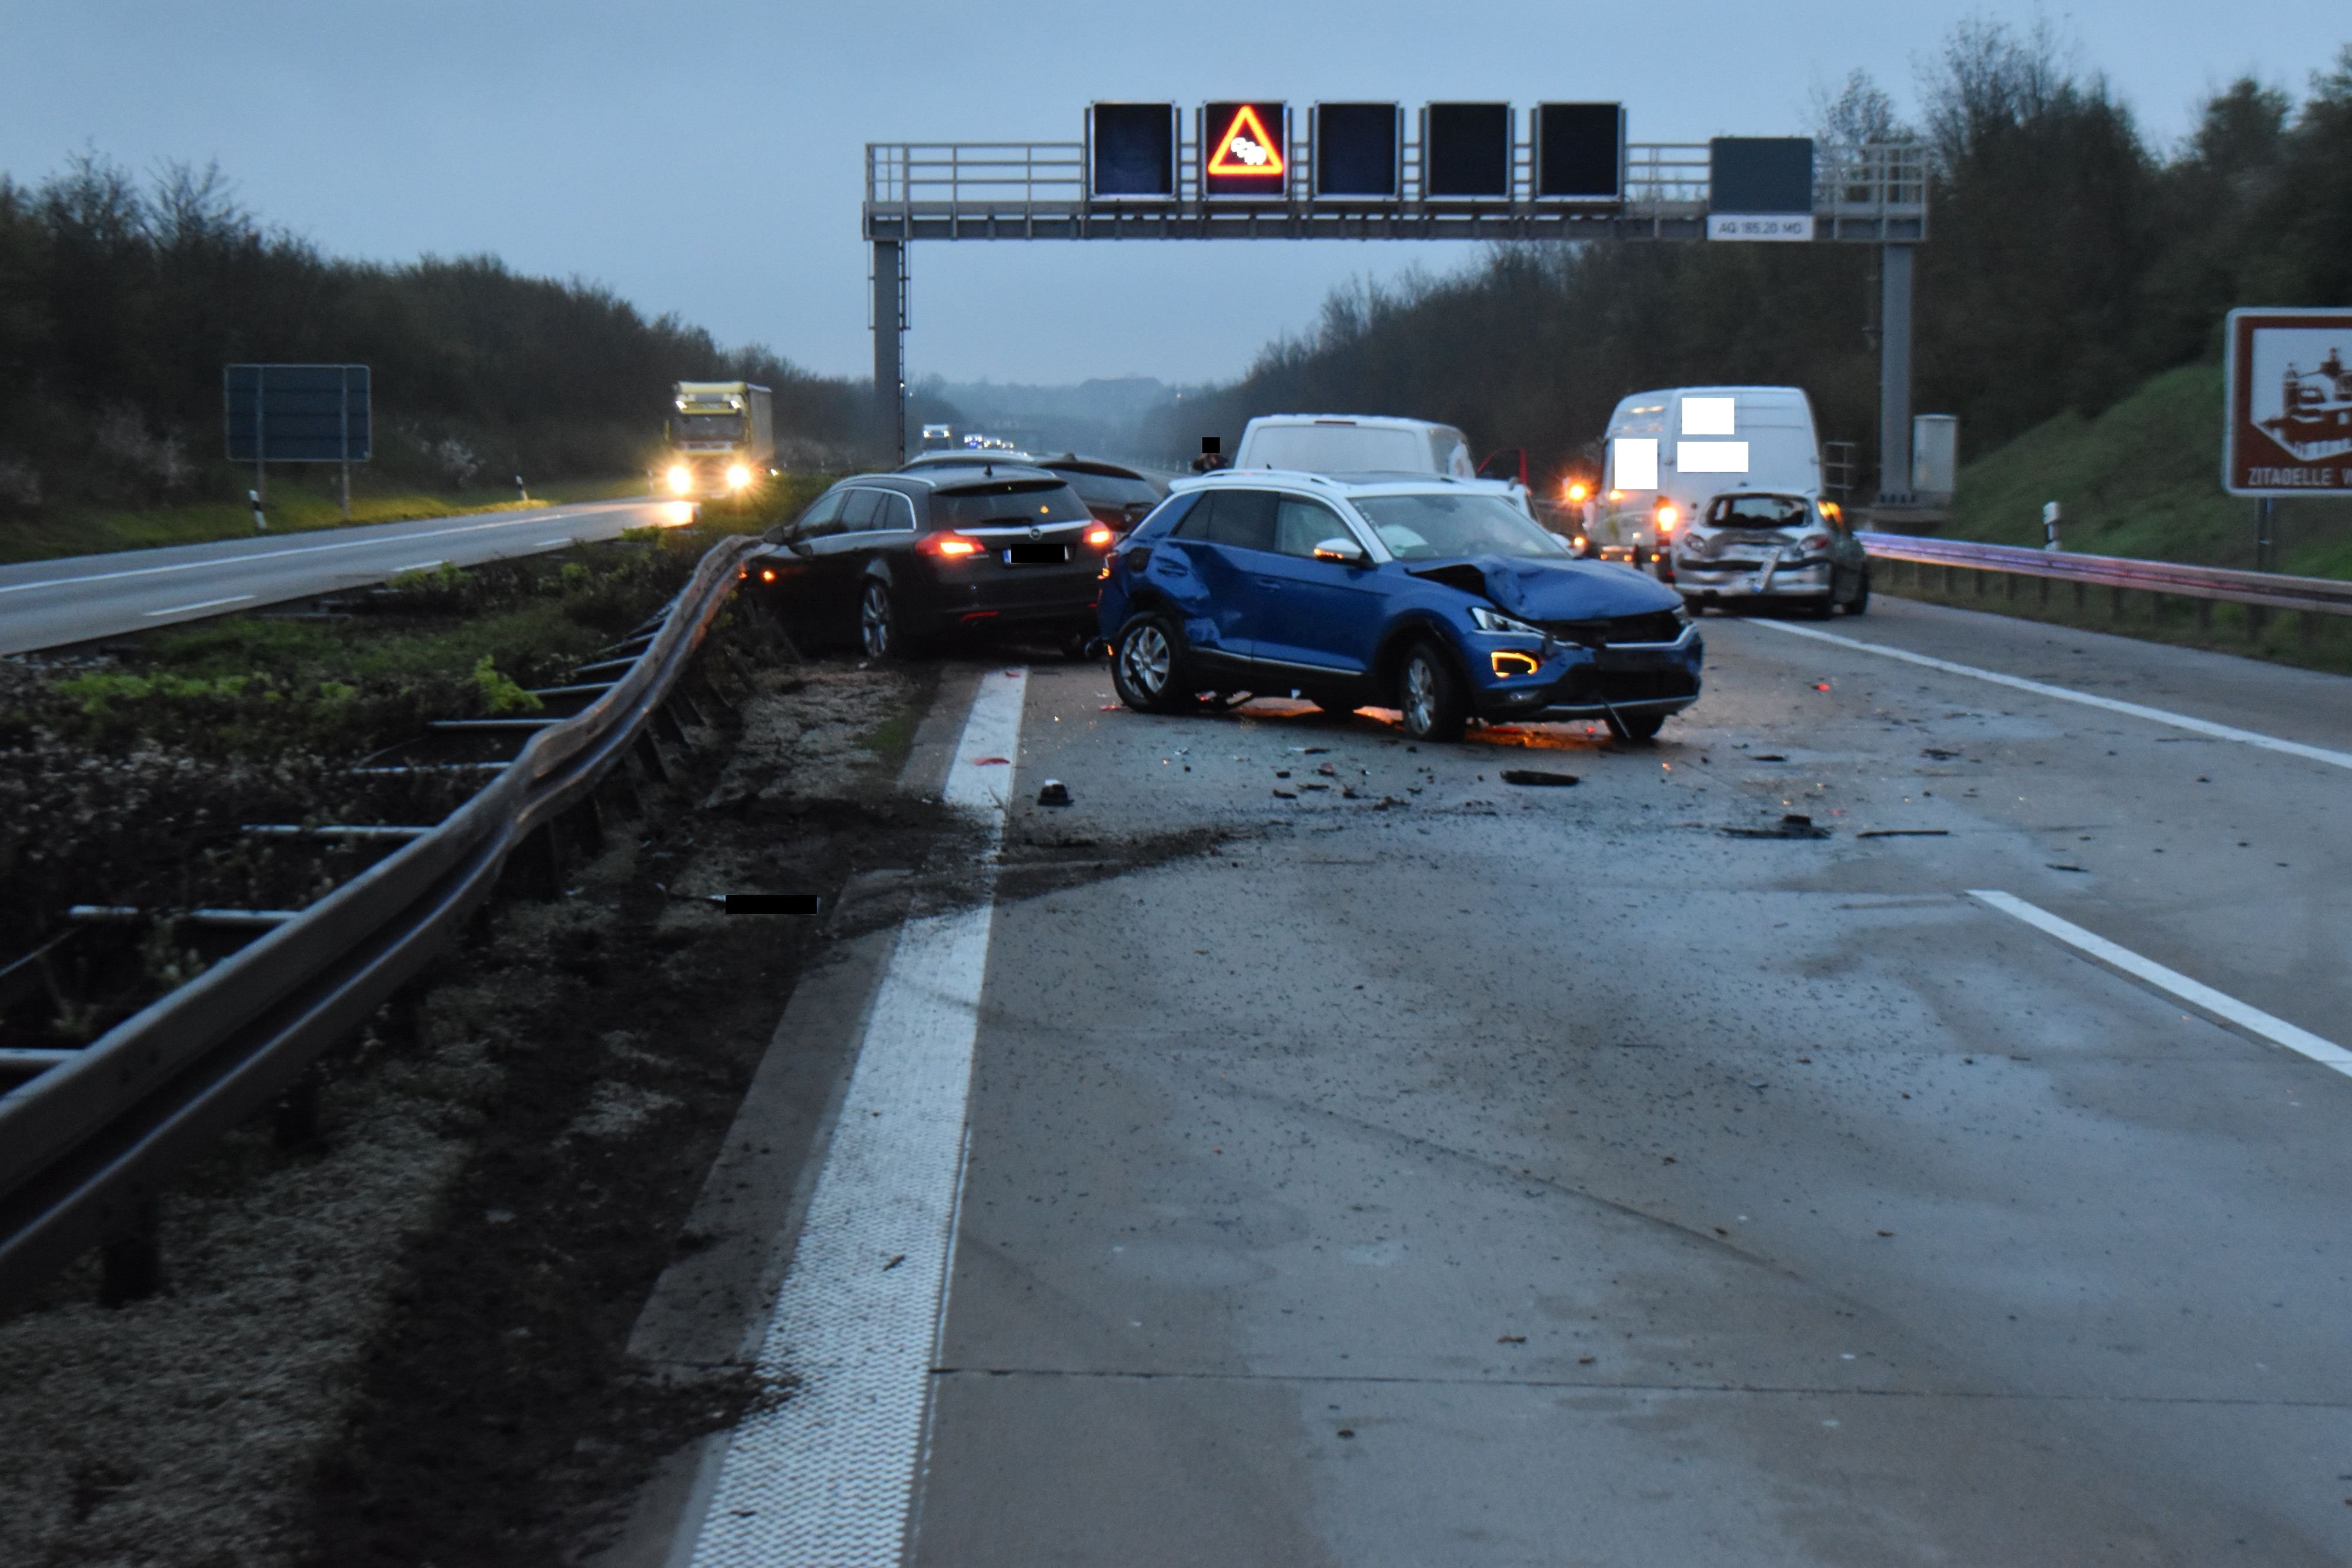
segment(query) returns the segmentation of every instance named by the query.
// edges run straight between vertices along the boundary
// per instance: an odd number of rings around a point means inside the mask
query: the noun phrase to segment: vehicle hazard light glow
[[[1286,185],[1287,165],[1282,131],[1286,120],[1282,103],[1210,103],[1204,110],[1204,125],[1213,129],[1203,169],[1205,189],[1208,194],[1278,194]]]

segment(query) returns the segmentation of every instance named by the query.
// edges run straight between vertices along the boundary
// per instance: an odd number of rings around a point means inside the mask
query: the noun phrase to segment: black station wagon
[[[768,596],[797,640],[812,647],[856,642],[869,658],[908,652],[950,633],[1018,630],[1052,636],[1076,653],[1096,636],[1096,609],[1103,560],[1118,538],[1057,473],[976,458],[968,465],[931,465],[918,472],[856,475],[833,486],[798,518],[772,529],[743,566],[750,587]]]

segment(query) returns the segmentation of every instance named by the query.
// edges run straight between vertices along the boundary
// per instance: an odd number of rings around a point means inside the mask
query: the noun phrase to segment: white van
[[[1234,460],[1235,469],[1276,468],[1329,475],[1396,472],[1475,477],[1475,471],[1466,437],[1457,427],[1402,417],[1321,414],[1270,414],[1249,420]]]
[[[1820,446],[1810,402],[1801,387],[1706,386],[1637,392],[1622,400],[1610,419],[1601,491],[1592,503],[1588,536],[1600,553],[1643,563],[1655,558],[1682,527],[1715,496],[1745,488],[1819,498],[1821,488]]]
[[[1517,478],[1485,479],[1474,464],[1467,438],[1458,427],[1405,417],[1323,414],[1273,414],[1251,419],[1245,427],[1233,465],[1236,469],[1283,469],[1331,476],[1389,473],[1442,476],[1493,486],[1530,517],[1535,516],[1528,486]],[[1524,466],[1524,455],[1512,452],[1498,455]]]

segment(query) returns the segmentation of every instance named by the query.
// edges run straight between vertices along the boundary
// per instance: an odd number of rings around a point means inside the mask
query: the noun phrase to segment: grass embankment
[[[0,524],[0,563],[254,537],[251,507],[243,501],[215,501],[143,510],[67,509],[47,516]],[[401,491],[369,494],[355,482],[350,525],[382,523],[635,497],[646,493],[642,476],[578,481],[532,487],[528,504],[509,494],[480,487],[459,492]],[[282,479],[273,475],[266,510],[272,535],[346,527],[334,479]]]
[[[752,519],[722,518],[704,527],[635,530],[624,539],[480,569],[415,573],[396,581],[373,612],[347,619],[299,620],[257,613],[147,634],[99,658],[0,660],[0,956],[27,950],[52,932],[68,904],[90,902],[158,907],[297,907],[321,890],[284,884],[291,862],[275,847],[239,836],[240,822],[317,821],[431,822],[479,783],[479,779],[354,777],[351,765],[372,751],[420,736],[432,719],[534,712],[528,687],[556,684],[588,655],[635,626],[673,594],[710,544]],[[98,1006],[87,1027],[102,1028],[115,1009]]]
[[[2221,490],[2221,368],[2193,364],[2158,375],[2096,416],[2064,413],[1963,467],[1948,538],[2032,547],[2042,544],[2042,506],[2053,498],[2062,506],[2061,543],[2068,551],[2247,570],[2255,568],[2254,502]],[[2273,613],[2250,620],[2243,607],[2217,603],[2205,612],[2186,598],[2087,589],[2078,601],[2074,584],[2042,582],[1994,573],[1921,571],[1884,562],[1874,573],[1879,589],[1903,596],[2341,672],[2352,672],[2352,617]],[[2352,579],[2352,501],[2293,498],[2276,503],[2273,570],[2293,575]]]

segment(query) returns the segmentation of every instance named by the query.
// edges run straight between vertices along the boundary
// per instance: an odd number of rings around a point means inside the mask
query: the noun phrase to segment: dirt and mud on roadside
[[[554,899],[498,904],[441,969],[412,1014],[387,1013],[326,1071],[318,1143],[289,1152],[261,1125],[234,1135],[173,1192],[165,1208],[166,1294],[112,1312],[97,1306],[96,1266],[87,1261],[0,1330],[0,1561],[65,1568],[131,1563],[180,1568],[566,1563],[601,1537],[662,1456],[790,1388],[761,1386],[748,1371],[651,1369],[625,1354],[632,1327],[663,1268],[697,1241],[683,1225],[797,979],[854,936],[980,891],[974,828],[934,800],[898,788],[898,773],[943,680],[940,667],[820,662],[758,669],[730,733],[709,732],[662,790],[640,782],[644,816],[608,821],[604,852],[572,866]],[[1015,900],[1218,849],[1227,831],[1088,838],[1023,812],[1005,842],[996,895]],[[866,889],[822,921],[723,915],[713,896],[740,891],[838,893]]]
[[[763,1394],[740,1376],[657,1385],[626,1364],[621,1349],[801,968],[835,936],[805,921],[725,918],[698,895],[729,891],[835,891],[861,870],[924,867],[961,828],[945,807],[898,795],[891,783],[933,682],[925,672],[820,664],[761,670],[740,698],[742,730],[704,742],[636,820],[610,821],[604,852],[574,867],[558,898],[496,904],[439,971],[409,1019],[388,1012],[326,1071],[317,1145],[282,1151],[263,1125],[233,1135],[171,1193],[164,1208],[165,1294],[111,1312],[96,1305],[95,1262],[84,1262],[0,1328],[0,1561],[58,1566],[555,1563],[575,1520],[630,1484],[648,1459]]]

